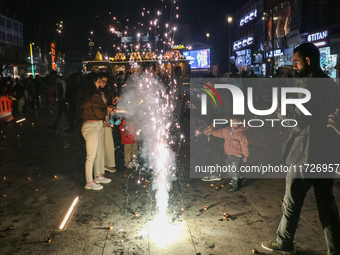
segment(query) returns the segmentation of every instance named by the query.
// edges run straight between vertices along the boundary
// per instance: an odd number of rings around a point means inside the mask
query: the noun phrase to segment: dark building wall
[[[314,31],[320,28],[327,27],[325,26],[333,25],[340,22],[340,0],[303,0],[301,8],[302,8],[301,27],[302,33],[305,32]]]

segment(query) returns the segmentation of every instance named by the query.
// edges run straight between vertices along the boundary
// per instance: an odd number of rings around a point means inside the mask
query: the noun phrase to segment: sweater
[[[213,130],[212,135],[216,137],[223,138],[225,139],[224,147],[225,153],[225,155],[230,155],[243,156],[247,159],[249,157],[248,142],[245,132],[248,128],[249,127],[245,127],[241,126],[234,130],[231,136],[232,127],[226,127],[221,129],[215,130]],[[208,134],[206,130],[204,130],[204,134]]]

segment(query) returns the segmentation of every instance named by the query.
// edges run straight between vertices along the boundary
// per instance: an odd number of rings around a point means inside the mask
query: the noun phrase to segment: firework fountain
[[[148,169],[152,172],[153,178],[152,188],[155,192],[156,205],[157,211],[157,218],[166,222],[167,218],[166,214],[168,205],[169,194],[172,179],[175,174],[176,166],[175,160],[176,155],[170,146],[176,142],[173,136],[174,130],[180,126],[174,121],[175,109],[174,103],[176,90],[171,88],[169,93],[162,83],[150,75],[146,74],[136,79],[132,79],[130,83],[126,86],[126,90],[123,94],[123,97],[118,106],[126,109],[131,119],[137,124],[139,136],[141,140],[140,149],[140,153],[145,162],[141,169]]]

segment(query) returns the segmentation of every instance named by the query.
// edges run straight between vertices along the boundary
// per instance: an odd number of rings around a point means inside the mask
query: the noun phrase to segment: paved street
[[[170,216],[176,220],[163,231],[157,231],[159,224],[154,227],[155,201],[149,174],[120,169],[117,173],[107,173],[106,176],[113,179],[110,184],[104,184],[104,189],[100,191],[85,190],[84,164],[85,160],[85,144],[79,130],[72,136],[66,136],[62,130],[68,127],[64,122],[56,133],[46,128],[53,122],[55,107],[45,106],[36,113],[32,112],[26,115],[26,120],[20,123],[12,123],[0,126],[0,254],[59,254],[71,255],[78,254],[138,254],[209,255],[235,255],[252,254],[253,249],[270,254],[261,248],[261,242],[275,238],[275,232],[282,214],[281,205],[285,184],[284,179],[248,179],[245,186],[235,193],[227,193],[228,179],[213,183],[190,178],[188,170],[189,144],[184,142],[180,154],[181,166],[171,192],[169,210],[175,212]],[[319,220],[313,190],[306,197],[296,236],[295,244],[299,254],[327,254],[322,227]],[[284,130],[280,126],[273,129],[253,129],[249,131],[249,138],[255,141],[251,147],[248,165],[258,165],[263,161],[274,164],[280,164],[280,151]],[[79,196],[79,201],[64,230],[59,230],[59,226],[76,196]],[[335,192],[338,205],[340,204],[340,182],[336,181]],[[223,221],[223,213],[231,214],[227,219]],[[202,209],[207,205],[207,210]]]

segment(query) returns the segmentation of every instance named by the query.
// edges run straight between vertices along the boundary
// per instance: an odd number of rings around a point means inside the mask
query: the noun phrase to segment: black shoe
[[[292,255],[296,254],[296,250],[295,250],[293,245],[290,246],[292,247],[286,247],[283,245],[279,244],[276,240],[272,240],[272,241],[261,242],[263,243],[261,244],[263,248],[269,251],[279,253],[281,254]]]

